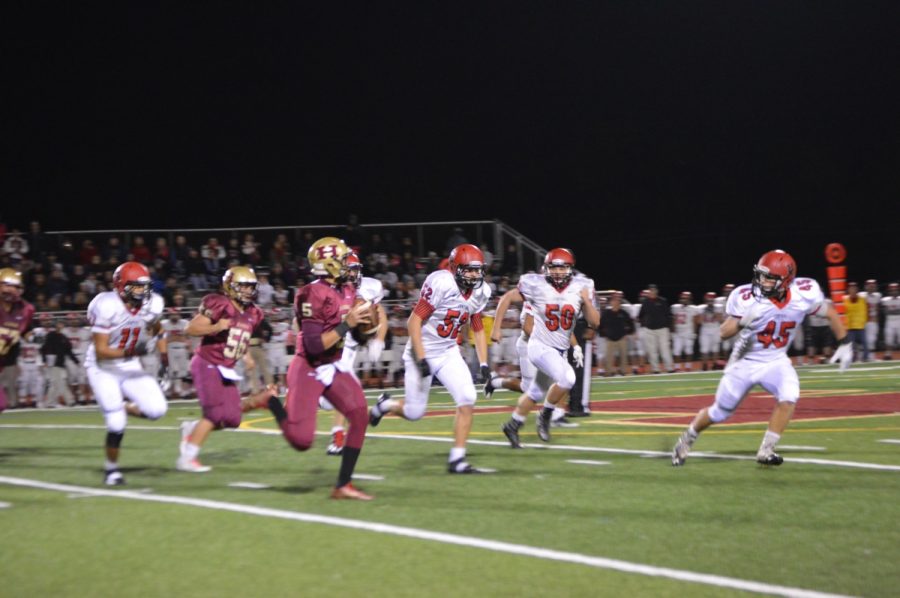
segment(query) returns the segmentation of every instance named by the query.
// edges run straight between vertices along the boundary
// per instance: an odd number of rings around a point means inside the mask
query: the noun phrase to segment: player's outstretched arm
[[[512,302],[523,303],[524,299],[518,289],[511,289],[504,294],[501,298],[496,309],[494,321],[502,323],[506,312]],[[500,342],[502,334],[502,326],[494,326],[492,330],[491,337],[492,342]]]

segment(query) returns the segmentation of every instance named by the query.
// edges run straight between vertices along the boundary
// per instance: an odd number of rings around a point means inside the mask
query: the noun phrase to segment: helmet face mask
[[[151,281],[148,269],[138,262],[125,262],[116,269],[113,276],[114,287],[122,300],[136,309],[149,302],[151,295]]]
[[[252,268],[243,266],[235,266],[228,269],[224,275],[222,281],[222,286],[223,290],[228,297],[243,306],[247,306],[253,303],[256,297],[258,281],[255,273]]]
[[[768,298],[774,297],[779,298],[784,295],[796,276],[796,264],[791,256],[782,250],[774,250],[763,255],[753,269],[752,290],[758,296]]]
[[[13,303],[18,301],[23,293],[24,287],[22,280],[22,274],[11,268],[4,268],[0,270],[0,300],[7,303]]]
[[[348,262],[351,252],[348,246],[342,240],[335,237],[325,237],[316,241],[310,248],[307,255],[310,267],[313,274],[336,284],[341,284],[349,279],[350,272],[348,266]]]
[[[354,253],[350,253],[347,259],[347,281],[351,283],[356,287],[359,288],[362,280],[362,264],[358,255]]]
[[[563,288],[571,281],[574,271],[575,260],[574,255],[570,250],[563,248],[557,248],[548,252],[543,263],[543,273],[547,281],[553,286],[559,289]]]
[[[485,271],[484,255],[479,248],[471,244],[463,244],[456,247],[451,251],[448,262],[448,267],[453,274],[459,289],[470,290],[477,289],[483,284]]]

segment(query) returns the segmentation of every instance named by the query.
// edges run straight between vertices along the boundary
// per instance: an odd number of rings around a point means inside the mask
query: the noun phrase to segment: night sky
[[[836,240],[848,246],[850,278],[900,278],[900,2],[620,2],[248,3],[241,8],[181,3],[160,7],[130,2],[111,10],[29,5],[4,16],[3,199],[0,220],[19,228],[36,218],[48,229],[343,224],[352,211],[365,223],[432,220],[501,219],[546,247],[569,245],[600,288],[623,287],[631,294],[653,281],[672,299],[683,287],[697,293],[748,280],[755,260],[766,250],[781,247],[796,256],[801,273],[824,280],[823,246]]]

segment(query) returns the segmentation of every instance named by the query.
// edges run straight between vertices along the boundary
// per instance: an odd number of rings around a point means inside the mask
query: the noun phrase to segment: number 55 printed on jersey
[[[243,329],[230,327],[223,354],[225,358],[238,360],[243,357],[246,352],[251,335],[251,332]]]

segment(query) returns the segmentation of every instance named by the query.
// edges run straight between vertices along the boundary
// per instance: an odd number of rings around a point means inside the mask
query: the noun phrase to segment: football
[[[368,310],[370,319],[370,323],[361,323],[356,329],[361,336],[366,337],[373,335],[378,329],[380,324],[379,319],[379,313],[375,304],[361,297],[357,296],[354,303],[354,307],[364,304],[368,304]]]

